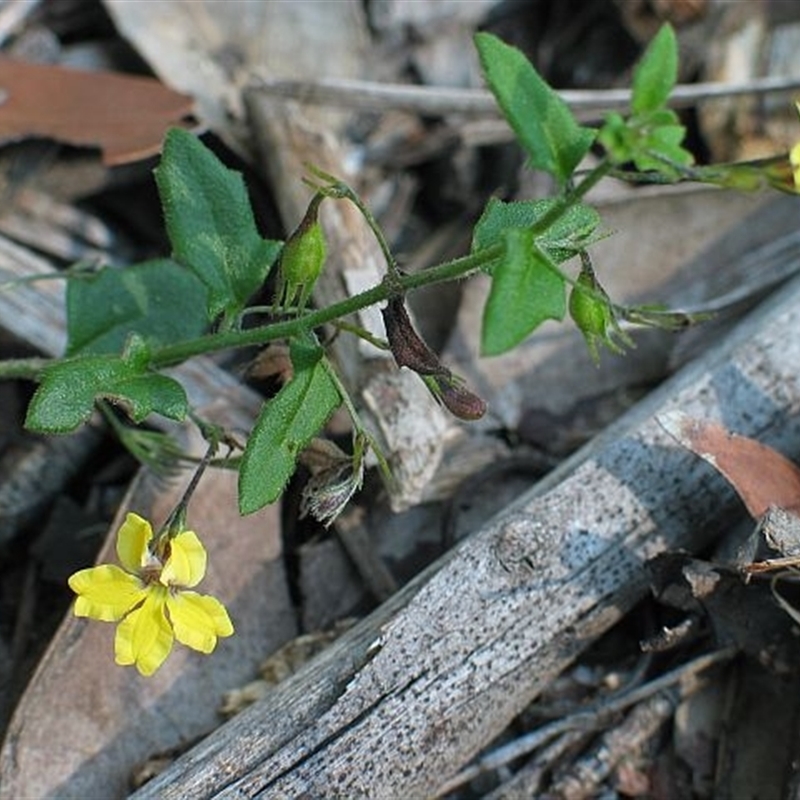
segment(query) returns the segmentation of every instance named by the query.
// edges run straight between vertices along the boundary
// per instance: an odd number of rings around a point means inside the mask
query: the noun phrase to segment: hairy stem
[[[410,275],[403,274],[393,268],[394,262],[384,238],[380,234],[378,238],[385,253],[389,270],[383,281],[372,288],[327,307],[300,314],[294,318],[247,330],[228,330],[154,349],[150,364],[155,369],[161,369],[178,364],[194,356],[241,347],[266,344],[273,341],[296,336],[322,325],[333,322],[404,292],[425,286],[466,278],[501,257],[504,251],[504,244],[497,244]],[[532,227],[534,234],[539,235],[548,229],[571,207],[575,204],[612,169],[612,165],[606,159],[582,177],[580,181],[560,197],[547,212]],[[44,369],[57,359],[35,359],[0,360],[0,379],[17,378],[39,380]],[[363,204],[348,193],[344,196],[354,201],[377,235],[379,231],[377,224]]]
[[[466,277],[500,256],[503,251],[502,245],[497,245],[414,274],[397,276],[390,284],[385,281],[365,291],[330,306],[312,311],[296,318],[244,331],[226,331],[171,345],[155,350],[152,355],[151,364],[155,369],[174,365],[196,355],[244,346],[265,344],[272,341],[295,336],[319,326],[347,316],[360,310],[386,300],[396,292],[398,286],[403,291],[438,283]]]

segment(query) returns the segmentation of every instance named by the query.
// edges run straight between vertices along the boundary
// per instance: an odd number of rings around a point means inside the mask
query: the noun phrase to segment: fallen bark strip
[[[621,618],[646,591],[643,563],[659,552],[681,548],[696,552],[720,532],[720,525],[741,507],[728,486],[708,466],[676,445],[657,422],[657,415],[677,408],[692,416],[719,419],[731,429],[756,437],[791,456],[800,452],[800,282],[795,281],[746,319],[726,341],[668,382],[511,507],[412,582],[303,670],[252,708],[215,732],[136,794],[135,798],[282,797],[421,797],[430,795],[500,732],[580,651]]]

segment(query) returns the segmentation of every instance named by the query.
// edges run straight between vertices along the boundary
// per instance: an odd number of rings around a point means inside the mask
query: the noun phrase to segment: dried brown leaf
[[[106,166],[120,165],[157,154],[167,127],[178,124],[193,111],[193,99],[168,88],[153,78],[100,71],[84,71],[60,66],[38,64],[0,57],[0,89],[2,96],[0,107],[0,142],[4,143],[37,137],[52,139],[69,145],[101,148]]]
[[[771,508],[800,511],[800,470],[795,464],[773,449],[753,439],[732,433],[719,424],[711,421],[694,419],[680,412],[673,412],[659,417],[659,422],[681,444],[714,466],[734,487],[752,516],[759,520]]]

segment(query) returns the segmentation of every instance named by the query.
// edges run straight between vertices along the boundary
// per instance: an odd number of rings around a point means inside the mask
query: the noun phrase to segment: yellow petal
[[[220,601],[213,597],[192,592],[179,592],[167,598],[167,607],[175,636],[179,642],[203,653],[211,653],[216,646],[217,638],[230,636],[233,632],[233,627],[226,609]]]
[[[134,664],[139,672],[146,677],[153,674],[163,663],[171,651],[174,637],[171,626],[165,615],[165,604],[167,591],[161,587],[152,586],[147,589],[147,596],[144,603],[124,618],[117,628],[115,640],[115,651],[116,663],[122,665]]]
[[[800,189],[800,143],[796,143],[792,148],[790,152],[790,162],[792,167],[795,186],[796,189]]]
[[[124,522],[118,531],[116,550],[121,563],[125,569],[132,573],[137,573],[148,561],[148,544],[153,537],[152,527],[148,521],[134,513],[128,513]]]
[[[68,580],[70,588],[78,595],[74,609],[75,616],[88,617],[104,621],[117,621],[144,599],[146,590],[140,580],[114,565],[101,565],[74,573]]]
[[[161,573],[160,582],[166,586],[192,587],[201,581],[205,573],[207,557],[205,549],[196,534],[192,531],[183,531],[170,541],[170,554]]]

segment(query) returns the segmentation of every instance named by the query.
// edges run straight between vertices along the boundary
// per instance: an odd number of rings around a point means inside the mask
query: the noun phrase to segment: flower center
[[[142,567],[139,573],[141,580],[146,584],[158,583],[163,569],[163,564],[159,558],[153,553],[148,553],[147,561]]]

